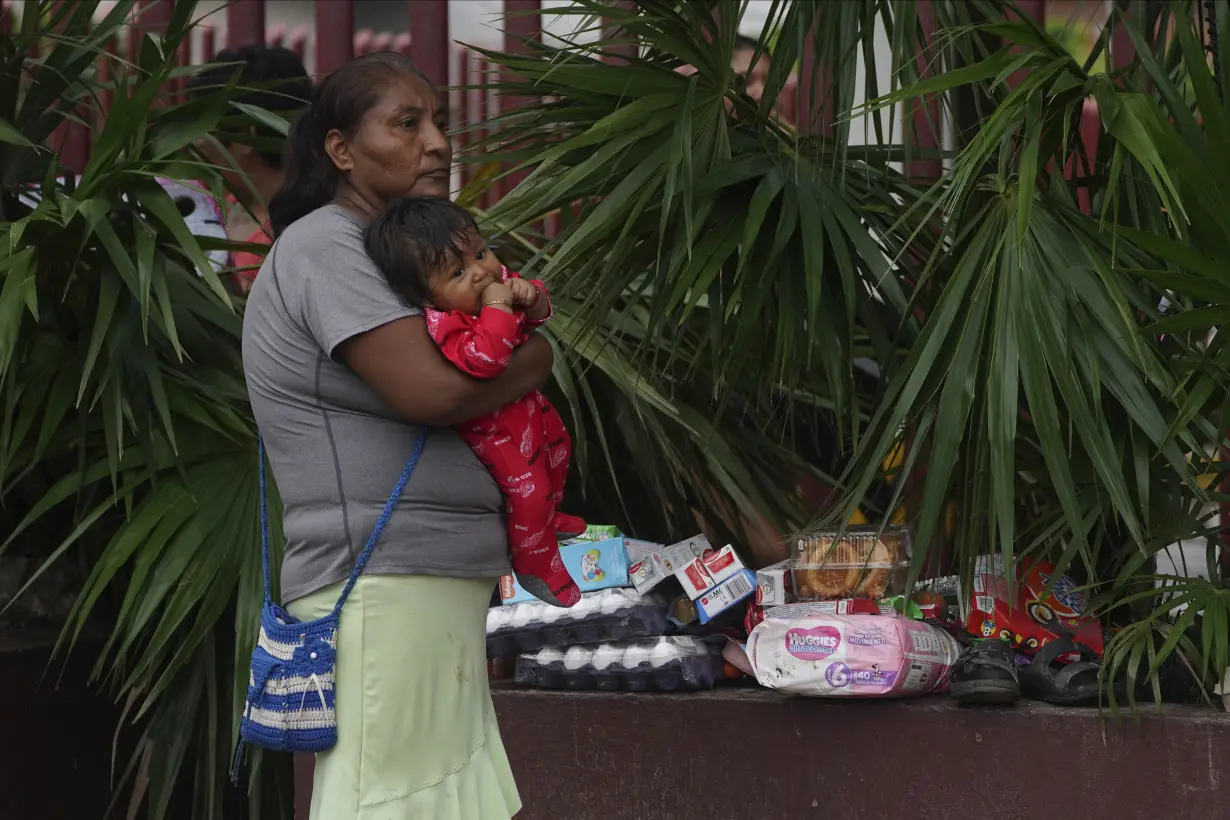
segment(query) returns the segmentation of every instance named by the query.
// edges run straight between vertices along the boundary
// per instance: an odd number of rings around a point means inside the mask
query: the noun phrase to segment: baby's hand
[[[506,283],[494,282],[485,288],[480,295],[480,300],[483,307],[492,307],[510,313],[516,305],[516,299],[513,291]]]
[[[534,306],[540,297],[539,291],[529,282],[523,279],[515,278],[503,283],[512,291],[514,307],[525,310]]]

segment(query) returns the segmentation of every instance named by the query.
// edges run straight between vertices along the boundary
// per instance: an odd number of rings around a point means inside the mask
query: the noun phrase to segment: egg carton
[[[542,648],[627,640],[633,638],[660,635],[667,629],[668,601],[660,596],[644,596],[631,589],[615,588],[582,594],[580,602],[571,608],[563,608],[536,601],[493,607],[487,611],[487,652],[489,657],[500,657],[536,651]]]
[[[673,636],[571,647],[566,650],[551,646],[518,658],[515,676],[516,683],[536,688],[553,689],[652,692],[694,691],[712,688],[722,677],[723,661],[720,642],[703,642],[693,637]]]

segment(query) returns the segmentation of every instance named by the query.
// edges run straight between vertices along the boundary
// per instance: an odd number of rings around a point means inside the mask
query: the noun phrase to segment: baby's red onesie
[[[571,453],[571,439],[556,410],[538,390],[494,412],[458,425],[458,431],[495,480],[506,500],[508,536],[513,567],[518,580],[527,591],[546,601],[568,607],[579,601],[580,591],[564,567],[559,552],[556,532],[578,533],[586,527],[579,518],[558,513]],[[486,306],[477,317],[459,311],[443,312],[425,308],[428,331],[446,358],[464,372],[478,378],[494,378],[504,372],[513,351],[528,339],[531,332],[552,316],[548,300],[548,316],[541,320],[531,320],[520,311],[510,313]],[[544,285],[539,280],[530,280],[542,298],[550,300]],[[518,276],[503,269],[502,281]]]

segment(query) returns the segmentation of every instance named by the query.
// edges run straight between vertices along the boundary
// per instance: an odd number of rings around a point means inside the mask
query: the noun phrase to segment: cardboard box
[[[632,584],[638,593],[645,594],[656,587],[663,581],[672,576],[666,569],[661,559],[657,553],[652,553],[640,560],[634,560],[629,569],[629,577]]]
[[[626,551],[630,562],[634,563],[659,552],[663,549],[663,545],[659,543],[624,537]]]
[[[582,592],[588,592],[611,588],[629,586],[628,561],[623,536],[596,542],[580,542],[562,545],[559,550],[565,567]],[[511,575],[500,578],[500,593],[503,604],[513,604],[537,599],[529,593]]]
[[[752,595],[756,588],[755,573],[743,568],[740,572],[698,598],[695,603],[699,621],[702,625],[711,621],[719,615],[735,606]]]
[[[658,553],[664,568],[673,573],[689,597],[693,600],[747,569],[731,544],[715,550],[705,536],[700,535],[669,546]]]
[[[704,552],[700,559],[715,585],[722,583],[738,574],[746,568],[732,546],[728,544],[719,550]]]
[[[766,608],[788,604],[794,601],[792,581],[792,574],[789,570],[792,562],[788,559],[758,570],[756,574],[757,583],[756,602],[759,606]]]
[[[694,600],[698,598],[711,588],[715,587],[716,583],[707,570],[701,558],[694,558],[681,566],[676,566],[674,575],[690,599]]]
[[[708,550],[713,550],[706,536],[700,535],[666,547],[658,553],[668,571],[674,573],[695,559],[699,558]]]

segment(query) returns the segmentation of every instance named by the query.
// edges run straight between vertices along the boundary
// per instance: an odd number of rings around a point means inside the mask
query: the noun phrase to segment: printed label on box
[[[756,587],[754,573],[746,569],[700,597],[696,603],[700,624],[706,623],[751,595]]]
[[[704,552],[701,558],[705,568],[715,584],[719,584],[746,568],[731,545],[727,545],[716,551],[709,550]]]
[[[790,603],[793,599],[791,584],[792,580],[792,575],[789,570],[791,562],[786,560],[757,571],[756,576],[757,587],[756,594],[756,603],[765,608],[779,606]]]
[[[677,572],[681,568],[693,560],[699,558],[712,549],[707,537],[700,535],[664,548],[659,553],[667,569],[672,572]]]
[[[629,577],[634,587],[639,594],[644,594],[651,590],[671,575],[664,567],[659,556],[655,554],[650,554],[643,559],[632,564],[629,570]]]
[[[694,600],[716,585],[700,558],[695,558],[676,570],[675,575],[689,597]]]

